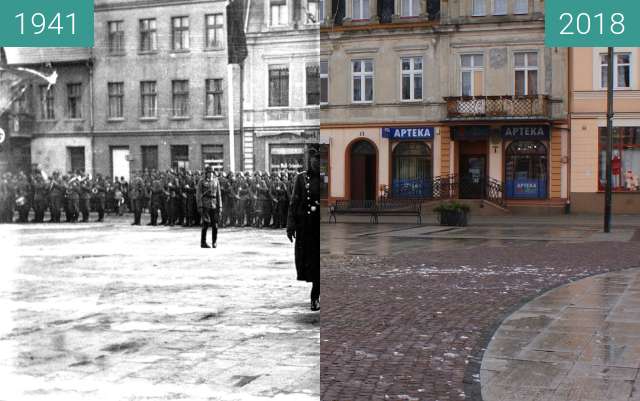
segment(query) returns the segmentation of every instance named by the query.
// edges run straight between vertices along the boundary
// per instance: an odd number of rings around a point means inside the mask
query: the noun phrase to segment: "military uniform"
[[[211,177],[210,168],[208,168],[206,176],[198,182],[197,187],[196,196],[198,208],[201,212],[202,216],[201,247],[208,248],[206,241],[207,228],[211,225],[212,233],[212,247],[217,248],[217,226],[222,205],[222,200],[220,184],[216,177]]]
[[[163,207],[162,203],[163,203],[164,192],[163,185],[159,178],[157,178],[152,181],[151,185],[150,208],[150,221],[149,225],[153,226],[157,225],[158,214],[158,210],[161,210]]]
[[[96,205],[98,216],[97,222],[102,222],[104,218],[105,210],[106,207],[107,189],[105,181],[99,176],[94,187],[95,191],[96,201]]]
[[[51,216],[50,222],[60,223],[61,213],[62,203],[64,199],[64,187],[55,174],[51,179],[49,193],[49,204]]]

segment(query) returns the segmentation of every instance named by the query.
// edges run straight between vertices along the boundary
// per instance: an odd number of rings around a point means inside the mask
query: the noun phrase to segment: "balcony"
[[[448,97],[444,98],[447,104],[447,119],[452,120],[482,119],[489,120],[530,119],[546,119],[550,118],[550,104],[548,95],[534,95],[532,96],[494,96],[472,97]]]

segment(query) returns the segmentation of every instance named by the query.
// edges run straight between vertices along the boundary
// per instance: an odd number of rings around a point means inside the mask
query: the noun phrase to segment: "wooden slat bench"
[[[329,206],[329,214],[330,212],[329,223],[333,217],[334,223],[337,223],[336,214],[363,214],[370,215],[370,222],[375,222],[375,215],[376,201],[372,200],[336,200],[335,203]]]
[[[374,214],[374,222],[378,224],[378,217],[382,215],[388,215],[403,216],[408,215],[417,217],[417,224],[421,224],[421,218],[422,200],[418,199],[396,199],[382,198],[376,202],[376,206]]]

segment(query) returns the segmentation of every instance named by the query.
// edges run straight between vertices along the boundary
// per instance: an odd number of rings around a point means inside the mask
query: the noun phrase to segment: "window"
[[[222,79],[207,79],[205,85],[206,83],[206,116],[221,116],[222,114],[223,91],[222,86]]]
[[[528,12],[529,5],[528,4],[529,0],[515,0],[513,8],[513,14],[527,14]]]
[[[472,16],[482,16],[486,15],[485,6],[485,0],[473,0],[473,5]]]
[[[329,166],[330,146],[327,144],[320,144],[320,199],[327,199],[329,194]]]
[[[353,14],[353,20],[366,20],[370,18],[369,13],[369,0],[352,0]]]
[[[319,65],[306,65],[306,105],[320,105],[320,93],[319,70]]]
[[[270,0],[270,18],[271,26],[282,26],[288,24],[288,9],[286,0]]]
[[[140,22],[140,50],[143,52],[151,52],[157,50],[157,40],[156,19],[141,19]]]
[[[620,89],[621,88],[631,88],[631,53],[616,53],[614,58],[615,62],[614,69],[614,88]],[[601,88],[607,88],[608,76],[608,54],[603,54],[600,56],[601,68]]]
[[[325,14],[325,0],[319,0],[319,11],[318,16],[319,14],[319,21],[317,22],[323,23],[326,17]]]
[[[78,83],[68,84],[67,87],[68,96],[67,109],[67,114],[68,118],[73,119],[78,119],[82,118],[82,114],[81,110],[82,106],[81,100],[82,96],[82,84]]]
[[[287,66],[269,66],[269,107],[287,107],[289,104],[288,100],[289,94],[289,71]]]
[[[124,21],[109,21],[108,24],[108,29],[109,33],[108,40],[108,49],[110,54],[121,54],[125,52],[124,43]]]
[[[493,15],[506,15],[507,13],[507,0],[493,0]]]
[[[171,145],[171,168],[175,170],[183,169],[188,170],[189,168],[189,158],[188,145]]]
[[[176,17],[172,19],[172,50],[184,50],[189,49],[189,17]]]
[[[432,159],[431,150],[428,145],[423,142],[415,141],[400,142],[393,150],[392,161],[393,170],[392,193],[393,197],[402,198],[420,198],[422,199],[431,197],[433,184],[432,175]]]
[[[409,17],[418,16],[420,13],[420,6],[419,4],[420,0],[402,0],[402,4],[401,15],[403,17]]]
[[[289,145],[271,145],[270,150],[270,168],[271,172],[297,172],[302,171],[305,165],[305,148],[303,144],[293,144]]]
[[[223,34],[224,30],[224,20],[222,14],[211,14],[205,16],[206,26],[206,48],[220,48],[224,46],[223,43],[224,38]]]
[[[46,120],[51,120],[55,119],[54,102],[54,87],[49,88],[48,85],[39,85],[40,103],[40,109],[41,113],[40,115],[41,119]]]
[[[537,53],[514,53],[515,79],[515,95],[517,96],[536,95],[538,86],[538,57]]]
[[[124,83],[120,82],[115,83],[108,83],[108,106],[109,104],[108,117],[111,118],[123,118],[124,102]]]
[[[373,102],[373,83],[374,73],[372,60],[352,60],[352,100],[354,103]]]
[[[307,0],[306,24],[310,24],[317,23],[321,22],[320,13],[320,9],[321,3],[317,0]]]
[[[640,191],[640,127],[614,127],[613,132],[612,175],[612,187],[614,191],[629,191],[636,192]],[[604,191],[606,184],[606,155],[607,133],[606,126],[599,128],[599,190]]]
[[[142,167],[143,171],[157,170],[158,166],[158,146],[141,146]]]
[[[187,117],[189,114],[189,80],[173,80],[172,83],[172,99],[173,117]]]
[[[548,163],[547,148],[543,143],[536,141],[514,141],[508,147],[506,151],[505,173],[506,177],[506,196],[511,199],[543,199],[547,198],[547,180]]]
[[[401,76],[402,86],[401,90],[402,94],[402,100],[410,101],[411,100],[422,100],[422,57],[406,57],[401,59],[401,69],[402,71]]]
[[[320,100],[321,104],[328,104],[328,86],[329,82],[328,65],[328,61],[320,61],[320,96],[321,96]]]
[[[470,54],[461,56],[461,96],[481,96],[483,93],[484,76],[483,78],[483,54]]]
[[[223,144],[218,144],[216,145],[202,145],[202,159],[203,171],[207,166],[211,166],[215,170],[223,170],[224,166],[224,159]]]
[[[85,147],[67,147],[67,151],[69,163],[69,171],[76,172],[80,172],[85,173]]]
[[[146,118],[157,118],[157,98],[156,81],[142,81],[141,84],[141,117]]]

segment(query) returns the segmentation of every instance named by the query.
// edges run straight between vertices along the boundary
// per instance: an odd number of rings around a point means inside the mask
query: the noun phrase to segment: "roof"
[[[38,64],[50,62],[53,63],[81,61],[85,61],[91,58],[91,48],[39,48],[13,47],[5,47],[8,65],[19,65]]]

